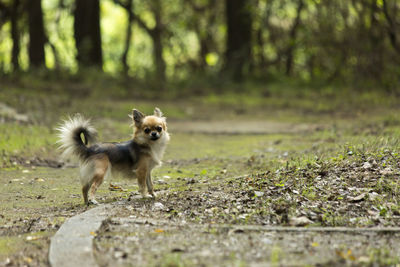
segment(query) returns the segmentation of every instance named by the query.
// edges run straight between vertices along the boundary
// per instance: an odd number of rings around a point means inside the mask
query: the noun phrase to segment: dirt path
[[[400,228],[389,228],[385,230],[378,228],[369,229],[339,228],[312,228],[256,226],[247,225],[195,224],[184,221],[160,220],[156,218],[142,218],[133,211],[126,217],[113,217],[104,222],[95,239],[95,255],[100,266],[126,266],[133,263],[140,266],[234,266],[238,265],[251,266],[266,266],[270,265],[289,266],[303,266],[308,265],[331,266],[347,264],[367,264],[373,262],[380,264],[389,264],[390,259],[386,258],[387,262],[376,262],[382,256],[400,257],[400,250],[397,245],[400,240]],[[154,202],[147,207],[156,211],[160,208],[158,202]],[[126,206],[118,206],[120,215],[126,213]]]
[[[239,265],[262,266],[270,264],[293,265],[320,264],[324,265],[363,264],[388,265],[399,262],[400,256],[397,246],[400,238],[398,231],[361,231],[357,232],[309,230],[289,231],[270,227],[296,225],[368,227],[399,227],[400,207],[397,203],[399,192],[397,185],[400,157],[394,150],[377,148],[369,154],[355,148],[337,149],[335,142],[342,142],[340,135],[319,132],[325,128],[320,125],[257,121],[227,121],[216,122],[170,122],[170,131],[175,135],[168,149],[164,166],[156,171],[156,188],[160,194],[157,200],[141,199],[137,197],[135,183],[128,179],[107,181],[99,190],[99,203],[113,203],[113,215],[109,214],[99,231],[89,231],[90,241],[94,236],[94,257],[100,266],[148,265],[152,266],[215,265]],[[0,233],[4,233],[3,245],[4,265],[47,266],[48,240],[67,218],[87,211],[82,202],[76,168],[56,169],[34,167],[28,164],[13,170],[0,173],[3,200]],[[108,182],[115,182],[127,191],[116,192],[108,190]],[[322,159],[315,156],[319,151],[328,151],[330,156]]]
[[[171,132],[178,133],[192,133],[215,134],[287,134],[309,132],[322,129],[324,126],[320,124],[294,123],[263,120],[253,120],[243,121],[228,120],[214,121],[174,121],[168,124]]]
[[[152,200],[142,200],[137,195],[129,201],[120,201],[116,203],[101,205],[67,220],[51,240],[49,261],[52,266],[74,266],[78,265],[93,266],[128,266],[132,264],[142,266],[182,266],[186,265],[223,266],[243,265],[248,266],[266,266],[270,265],[291,266],[315,265],[322,266],[340,266],[344,264],[368,264],[372,261],[381,265],[390,265],[392,257],[400,257],[400,250],[397,245],[400,240],[400,227],[378,228],[316,227],[277,227],[253,225],[201,224],[189,223],[184,220],[163,220],[156,214],[165,209],[162,203]],[[132,201],[142,202],[149,214],[146,218],[137,214],[132,206]],[[92,241],[94,237],[94,247]]]

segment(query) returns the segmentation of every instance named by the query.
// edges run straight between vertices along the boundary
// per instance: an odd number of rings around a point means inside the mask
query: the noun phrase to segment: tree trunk
[[[126,32],[125,46],[124,49],[121,59],[123,70],[124,75],[127,76],[129,71],[129,66],[127,61],[128,57],[128,55],[131,43],[132,29],[132,24],[134,19],[133,10],[132,12],[133,4],[133,0],[128,0],[128,2],[125,8],[128,14],[128,22]]]
[[[216,10],[217,0],[209,0],[204,6],[200,6],[196,5],[195,1],[187,0],[193,10],[197,14],[194,18],[194,29],[198,37],[200,46],[199,53],[199,59],[200,57],[199,67],[203,73],[208,65],[206,57],[212,50],[215,46],[213,36],[210,29],[216,24],[216,18],[217,14]],[[207,17],[205,28],[201,28],[201,22],[200,24],[201,17]]]
[[[161,33],[158,29],[154,32],[153,39],[154,47],[153,52],[156,68],[156,74],[158,79],[163,83],[166,81],[166,72],[165,74],[166,68],[166,64],[162,55],[163,51],[162,41],[161,37]]]
[[[156,67],[156,71],[157,79],[159,79],[160,83],[163,85],[166,80],[166,64],[163,57],[162,33],[161,10],[161,4],[160,0],[155,0],[155,5],[154,3],[153,11],[155,18],[156,23],[155,27],[151,32],[151,36],[153,40],[153,46],[154,44],[153,51],[154,60]]]
[[[76,4],[74,12],[74,35],[77,51],[77,60],[80,68],[84,67],[95,67],[101,69],[103,64],[102,55],[100,23],[100,11],[99,0],[76,0],[75,4]]]
[[[225,70],[231,75],[234,80],[239,81],[242,79],[245,72],[245,68],[249,66],[251,54],[251,44],[252,22],[250,4],[248,0],[225,0],[226,10],[227,32]]]
[[[28,0],[26,8],[27,8],[29,29],[29,42],[28,51],[29,55],[30,65],[34,67],[41,67],[45,66],[45,52],[44,48],[46,39],[43,22],[43,16],[41,4],[41,0]]]
[[[11,14],[10,20],[11,18],[11,35],[13,46],[12,44],[12,49],[11,60],[13,68],[13,71],[18,71],[20,70],[19,59],[18,59],[20,51],[20,42],[18,24],[18,20],[19,14],[18,10],[20,5],[20,1],[18,0],[14,0],[11,9],[10,16]]]
[[[286,72],[285,70],[286,75],[290,76],[292,73],[294,57],[293,55],[296,44],[297,32],[297,30],[300,24],[301,18],[301,13],[304,6],[304,2],[303,0],[299,0],[297,8],[297,12],[295,20],[289,34],[289,42],[288,48],[286,54]]]
[[[384,15],[388,24],[388,28],[387,30],[389,37],[390,42],[393,48],[396,52],[400,54],[400,44],[398,43],[396,31],[397,30],[394,22],[392,18],[389,13],[389,9],[386,0],[383,0],[383,9]]]

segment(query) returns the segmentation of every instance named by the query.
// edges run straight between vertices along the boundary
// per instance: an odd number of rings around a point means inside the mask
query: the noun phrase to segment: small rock
[[[7,121],[16,121],[25,123],[29,121],[29,119],[27,115],[23,114],[19,114],[14,108],[10,107],[5,104],[1,102],[0,103],[0,120],[2,121],[6,120]]]
[[[254,191],[254,195],[257,197],[260,197],[264,195],[264,192],[258,191]]]
[[[301,217],[290,218],[289,223],[292,226],[305,226],[310,224],[313,223],[312,221],[305,216],[301,216]]]
[[[380,213],[373,210],[368,210],[367,213],[372,216],[376,216]]]
[[[187,178],[189,179],[185,179],[187,180],[187,184],[192,184],[196,183],[196,180],[193,178]]]
[[[386,168],[382,170],[381,169],[380,174],[381,174],[385,176],[388,176],[393,174],[393,172],[390,168]]]
[[[244,233],[245,231],[243,229],[237,228],[235,229],[230,229],[228,233],[228,235],[236,234],[240,233]]]
[[[9,259],[11,258],[6,258],[6,260],[4,262],[0,263],[0,265],[8,266],[12,266],[13,264],[13,262]]]
[[[265,237],[261,239],[261,242],[267,245],[273,244],[273,241],[269,238]]]
[[[125,258],[127,257],[127,253],[123,251],[117,251],[114,253],[114,257],[117,258]]]
[[[355,197],[350,197],[348,198],[350,202],[359,202],[365,199],[365,198],[367,194],[368,193],[363,193]]]
[[[372,168],[372,164],[368,162],[364,162],[363,166],[361,167],[367,170]]]
[[[370,192],[372,193],[368,193],[370,194],[368,195],[370,200],[375,200],[379,195],[379,194],[375,192]]]
[[[153,209],[154,210],[164,210],[165,206],[161,203],[160,202],[156,202],[155,204],[154,202]]]

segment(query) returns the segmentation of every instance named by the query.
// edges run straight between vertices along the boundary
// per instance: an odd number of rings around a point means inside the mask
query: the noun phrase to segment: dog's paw
[[[88,205],[98,205],[99,204],[95,199],[91,199],[88,201]]]

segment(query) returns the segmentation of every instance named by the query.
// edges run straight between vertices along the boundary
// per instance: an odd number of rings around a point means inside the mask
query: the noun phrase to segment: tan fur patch
[[[102,184],[105,176],[110,166],[110,163],[108,158],[107,155],[103,154],[99,154],[93,156],[88,159],[88,161],[92,162],[93,166],[92,173],[88,173],[89,177],[90,177],[87,184],[84,184],[82,190],[85,202],[87,205],[88,199],[93,199],[98,187]],[[88,196],[89,191],[90,189],[90,196]]]
[[[155,129],[155,127],[160,126],[162,127],[163,123],[163,120],[161,118],[153,116],[148,116],[144,118],[142,125],[142,129],[146,128]]]
[[[143,120],[142,124],[139,127],[135,125],[135,130],[134,137],[138,137],[144,130],[144,129],[148,128],[151,130],[156,130],[154,129],[158,126],[162,127],[165,132],[166,130],[166,125],[165,121],[161,118],[156,116],[146,116]]]
[[[148,175],[151,158],[151,157],[143,155],[140,159],[137,166],[136,173],[138,181],[139,186],[139,190],[142,195],[146,193],[146,176]]]

